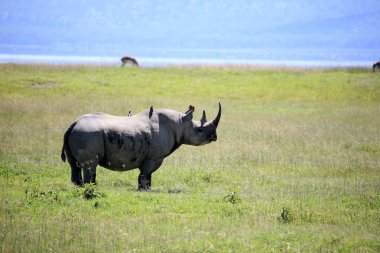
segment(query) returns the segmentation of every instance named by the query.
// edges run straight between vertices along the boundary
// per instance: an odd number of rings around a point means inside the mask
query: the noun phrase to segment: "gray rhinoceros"
[[[61,157],[65,163],[66,157],[71,167],[71,179],[73,183],[80,186],[84,183],[95,183],[97,165],[116,171],[127,171],[137,168],[141,171],[138,180],[138,190],[149,190],[151,186],[152,173],[160,167],[164,159],[183,144],[199,146],[218,140],[216,131],[221,115],[221,106],[219,102],[219,110],[215,119],[207,122],[205,110],[200,121],[192,121],[194,108],[192,105],[185,113],[167,109],[155,109],[151,108],[135,115],[123,116],[115,116],[103,113],[87,114],[82,116],[70,125],[64,135],[64,140]]]

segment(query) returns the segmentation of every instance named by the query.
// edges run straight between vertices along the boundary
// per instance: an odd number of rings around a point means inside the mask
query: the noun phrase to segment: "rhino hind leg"
[[[73,183],[77,186],[81,186],[83,185],[82,180],[81,169],[71,167],[71,179],[72,183]]]
[[[91,183],[96,184],[96,170],[97,164],[95,163],[90,163],[92,164],[87,164],[82,168],[83,172],[83,179],[84,184]]]
[[[78,161],[76,161],[70,157],[68,157],[68,161],[70,165],[71,169],[71,180],[74,185],[78,186],[82,186],[83,184],[81,170],[80,165],[79,167],[77,162]]]
[[[67,146],[65,150],[67,160],[71,168],[71,180],[74,185],[78,186],[82,186],[83,184],[81,171],[81,167],[80,167],[78,162],[77,161],[72,155],[70,151],[71,150],[67,150]]]

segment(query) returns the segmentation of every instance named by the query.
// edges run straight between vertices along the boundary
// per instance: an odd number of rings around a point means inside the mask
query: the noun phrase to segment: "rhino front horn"
[[[219,109],[218,113],[216,117],[212,122],[212,123],[215,127],[216,129],[217,127],[218,126],[221,115],[221,105],[219,101]]]

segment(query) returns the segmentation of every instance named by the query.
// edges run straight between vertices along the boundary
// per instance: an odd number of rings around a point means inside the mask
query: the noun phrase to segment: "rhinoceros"
[[[207,122],[205,110],[200,121],[192,121],[194,109],[193,105],[184,113],[168,109],[155,109],[151,108],[135,115],[123,116],[115,116],[103,113],[85,114],[70,125],[64,135],[64,140],[61,157],[64,163],[67,159],[71,169],[71,181],[76,185],[81,186],[87,183],[96,183],[96,167],[99,165],[105,168],[116,171],[126,171],[138,168],[140,172],[138,179],[138,190],[151,190],[152,173],[160,167],[164,159],[172,153],[183,144],[198,146],[207,144],[217,140],[217,134],[216,130],[221,117],[221,105],[219,102],[219,110],[215,119]]]

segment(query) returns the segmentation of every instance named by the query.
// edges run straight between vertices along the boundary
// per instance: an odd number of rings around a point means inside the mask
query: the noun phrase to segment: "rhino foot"
[[[147,175],[140,173],[139,177],[138,178],[138,191],[151,191],[151,174]]]

